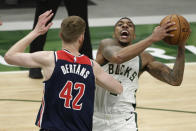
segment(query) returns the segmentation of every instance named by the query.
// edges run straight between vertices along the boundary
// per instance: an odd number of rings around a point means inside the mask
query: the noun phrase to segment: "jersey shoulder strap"
[[[70,53],[69,51],[65,50],[59,50],[55,52],[56,56],[56,61],[60,60],[64,60],[70,62],[71,63],[84,64],[92,66],[92,62],[91,59],[84,55],[75,56]]]

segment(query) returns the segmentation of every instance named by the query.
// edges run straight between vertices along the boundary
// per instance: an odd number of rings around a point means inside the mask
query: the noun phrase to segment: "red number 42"
[[[85,84],[81,83],[76,83],[75,82],[74,87],[73,89],[78,90],[79,90],[77,95],[76,95],[74,99],[73,98],[72,94],[72,90],[73,82],[71,81],[67,81],[67,82],[59,94],[59,98],[63,99],[65,100],[64,105],[65,108],[71,108],[70,104],[71,105],[72,104],[72,109],[79,110],[83,109],[82,108],[82,103],[78,105],[79,100],[83,97],[85,89]],[[71,102],[72,98],[73,99],[72,103]]]

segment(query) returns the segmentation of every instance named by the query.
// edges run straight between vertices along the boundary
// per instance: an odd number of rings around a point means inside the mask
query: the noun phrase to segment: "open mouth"
[[[120,36],[123,38],[127,38],[129,36],[129,32],[127,30],[123,30],[122,32],[121,30]]]

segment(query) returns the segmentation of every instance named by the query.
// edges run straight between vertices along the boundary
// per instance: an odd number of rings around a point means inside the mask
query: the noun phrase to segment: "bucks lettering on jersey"
[[[108,73],[110,74],[121,75],[126,77],[132,81],[134,80],[137,75],[137,73],[135,70],[133,73],[132,67],[128,66],[130,65],[120,64],[116,65],[118,64],[108,64]]]
[[[94,110],[99,112],[108,113],[117,113],[130,111],[134,111],[133,103],[134,105],[135,103],[135,94],[138,87],[138,78],[139,70],[140,60],[139,56],[136,56],[136,57],[128,61],[121,64],[116,64],[110,63],[110,62],[103,66],[102,67],[104,70],[105,71],[111,75],[116,79],[121,82],[121,83],[123,86],[123,93],[120,95],[115,95],[96,85],[97,88],[96,89],[95,103]]]

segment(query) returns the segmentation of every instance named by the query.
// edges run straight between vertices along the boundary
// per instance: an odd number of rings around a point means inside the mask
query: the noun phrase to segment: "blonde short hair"
[[[86,24],[85,22],[81,17],[77,16],[69,16],[69,17],[64,19],[61,24],[61,36],[63,40],[64,41],[70,43],[76,41],[79,36],[83,33],[85,32]]]

